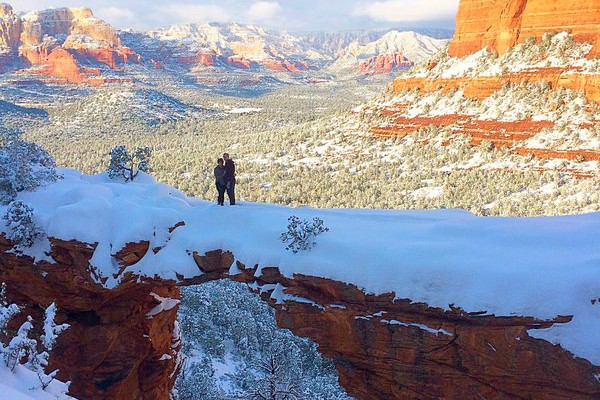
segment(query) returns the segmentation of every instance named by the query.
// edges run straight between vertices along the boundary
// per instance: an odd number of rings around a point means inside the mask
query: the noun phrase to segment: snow
[[[160,303],[151,310],[151,311],[147,313],[147,317],[151,318],[160,313],[164,311],[170,310],[177,306],[181,302],[178,299],[166,298],[160,296],[154,293],[149,294],[156,299]]]
[[[407,323],[396,320],[381,320],[381,323],[386,323],[392,325],[397,325],[409,327],[409,326],[416,327],[436,335],[442,334],[448,336],[454,336],[453,334],[443,329],[435,329],[427,326],[423,324],[415,323]]]
[[[576,355],[600,366],[600,344],[595,333],[600,330],[600,307],[594,307],[590,300],[599,298],[600,263],[600,213],[554,217],[513,218],[477,217],[465,211],[449,209],[422,211],[291,208],[266,204],[241,203],[233,207],[220,207],[212,203],[187,197],[174,188],[155,182],[149,175],[127,184],[112,181],[104,174],[88,176],[72,170],[62,169],[64,179],[30,193],[21,193],[18,199],[33,206],[35,222],[51,237],[99,244],[90,263],[107,279],[105,285],[110,288],[119,284],[111,275],[119,271],[112,258],[126,243],[149,239],[151,248],[163,247],[158,253],[150,252],[138,263],[125,270],[138,274],[176,280],[178,275],[190,278],[201,274],[192,256],[192,252],[202,253],[216,249],[229,250],[245,265],[265,267],[276,265],[285,276],[292,277],[294,273],[328,278],[357,285],[369,293],[379,294],[393,292],[396,296],[446,309],[452,304],[469,312],[483,311],[500,316],[529,316],[546,320],[561,315],[573,315],[573,321],[542,330],[529,330],[531,335],[559,344]],[[321,218],[330,231],[316,238],[317,245],[310,251],[295,254],[286,250],[279,237],[286,229],[289,215],[296,215],[301,219]],[[284,288],[273,288],[273,297],[285,300]],[[165,299],[155,296],[163,309],[176,306]],[[186,223],[170,233],[169,229],[181,221]]]
[[[229,109],[229,113],[234,114],[245,114],[259,112],[263,110],[259,108],[234,108],[230,110]]]
[[[68,384],[55,380],[44,390],[40,388],[41,383],[36,373],[27,369],[21,365],[17,365],[13,371],[6,367],[4,362],[0,362],[0,398],[4,399],[19,400],[68,400],[74,398],[65,394],[68,388]]]

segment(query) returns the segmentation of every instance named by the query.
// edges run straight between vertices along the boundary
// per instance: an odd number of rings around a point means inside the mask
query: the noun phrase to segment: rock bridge
[[[211,280],[228,279],[245,283],[276,310],[276,318],[279,326],[318,343],[319,351],[334,362],[343,388],[356,399],[587,399],[600,397],[600,384],[595,377],[600,368],[546,341],[530,337],[528,329],[541,329],[570,321],[569,315],[546,321],[520,316],[498,317],[481,313],[468,313],[456,307],[444,310],[405,299],[397,299],[394,293],[372,295],[353,285],[329,279],[297,274],[287,278],[276,268],[242,264],[230,252],[217,250],[202,254],[192,253],[198,269],[198,277],[177,279],[141,278],[124,270],[140,261],[149,251],[158,252],[146,241],[129,244],[113,255],[120,268],[121,283],[111,290],[99,284],[90,265],[96,245],[50,238],[50,261],[35,262],[32,258],[14,253],[12,243],[0,235],[0,281],[7,282],[9,299],[25,306],[21,316],[31,315],[37,320],[42,320],[45,306],[56,301],[60,311],[56,322],[71,324],[71,328],[61,334],[50,360],[50,369],[60,369],[59,380],[71,381],[70,394],[81,399],[146,399],[167,400],[179,370],[178,357],[181,344],[177,331],[177,307],[168,306],[164,299],[180,299],[179,285],[199,285]]]

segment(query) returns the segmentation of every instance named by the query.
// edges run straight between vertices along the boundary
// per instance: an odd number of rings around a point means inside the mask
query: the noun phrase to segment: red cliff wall
[[[541,37],[545,32],[570,31],[577,41],[594,42],[600,37],[600,0],[557,0],[553,1],[543,0],[461,0],[456,19],[456,32],[449,49],[450,55],[460,57],[473,53],[485,47],[489,47],[502,54],[509,48],[523,41],[529,37]],[[593,54],[599,54],[597,46]]]
[[[42,262],[33,267],[33,260],[27,257],[19,257],[5,252],[13,246],[0,235],[0,282],[7,283],[9,300],[25,306],[21,318],[31,315],[36,322],[43,321],[43,309],[53,302],[59,307],[57,322],[71,324],[70,328],[61,334],[50,358],[49,370],[60,369],[58,378],[63,381],[71,381],[70,393],[81,399],[124,400],[169,400],[169,393],[174,383],[172,376],[176,376],[177,367],[176,360],[180,345],[172,342],[177,308],[159,313],[151,319],[146,316],[158,303],[151,293],[155,293],[162,297],[179,298],[179,291],[177,287],[160,282],[147,281],[142,283],[132,280],[113,290],[104,289],[93,280],[89,267],[89,262],[95,247],[81,243],[52,240],[51,255],[57,264]],[[162,359],[164,354],[171,355],[171,359]]]
[[[303,298],[310,302],[287,301],[276,305],[268,290],[259,295],[275,308],[278,325],[317,342],[322,353],[333,360],[340,374],[340,382],[350,395],[362,400],[427,399],[587,399],[600,397],[600,384],[594,376],[600,369],[545,341],[531,338],[526,331],[569,321],[570,317],[558,317],[552,321],[540,321],[526,317],[498,317],[465,312],[457,308],[447,311],[396,299],[394,294],[368,295],[355,286],[321,278],[299,275],[289,278],[281,275],[277,268],[263,268],[259,277],[255,276],[257,266],[249,268],[238,262],[241,273],[235,276],[227,275],[235,256],[219,250],[201,255],[193,253],[201,275],[177,284],[192,285],[223,278],[259,285],[279,284],[285,287],[284,293]],[[8,293],[11,299],[27,306],[26,311],[40,320],[43,307],[56,300],[60,311],[58,323],[68,322],[72,326],[59,337],[57,347],[51,356],[51,368],[61,368],[59,379],[72,380],[71,393],[76,397],[88,399],[111,399],[166,400],[175,378],[178,344],[172,342],[177,309],[162,312],[150,320],[146,315],[157,303],[151,293],[170,298],[179,298],[179,292],[173,281],[145,280],[141,282],[131,277],[114,290],[106,290],[93,281],[89,264],[95,246],[52,239],[51,254],[57,264],[42,263],[33,268],[31,259],[10,253],[11,244],[3,238],[0,242],[0,280],[8,283]],[[148,242],[129,245],[114,255],[116,262],[124,266],[138,262],[150,248]],[[390,324],[385,321],[398,320],[404,324]],[[161,360],[163,354],[171,355],[173,359]]]

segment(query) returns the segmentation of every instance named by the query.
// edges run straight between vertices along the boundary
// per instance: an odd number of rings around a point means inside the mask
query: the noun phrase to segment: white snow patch
[[[161,312],[170,310],[179,304],[181,300],[175,299],[162,297],[154,293],[149,294],[154,297],[157,301],[161,302],[150,311],[146,314],[149,319]]]
[[[262,111],[262,109],[258,108],[234,108],[228,111],[228,112],[232,114],[243,114],[254,113]]]
[[[392,325],[397,325],[409,327],[410,326],[419,328],[433,334],[437,335],[442,334],[448,336],[454,336],[453,334],[443,329],[435,329],[419,323],[406,323],[396,320],[381,320],[380,323],[386,323]]]

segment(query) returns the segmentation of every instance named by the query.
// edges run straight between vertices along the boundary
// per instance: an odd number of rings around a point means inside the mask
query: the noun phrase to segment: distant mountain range
[[[9,4],[0,3],[0,72],[17,74],[11,78],[24,81],[32,77],[53,82],[98,84],[134,80],[127,67],[138,65],[159,70],[164,69],[187,73],[222,73],[233,72],[306,74],[322,71],[327,73],[359,75],[386,74],[409,67],[445,47],[452,32],[441,30],[419,30],[404,32],[390,29],[386,30],[331,33],[322,32],[303,34],[272,32],[257,26],[232,23],[208,23],[180,24],[147,32],[119,31],[107,23],[95,17],[89,8],[61,8],[17,14]]]

